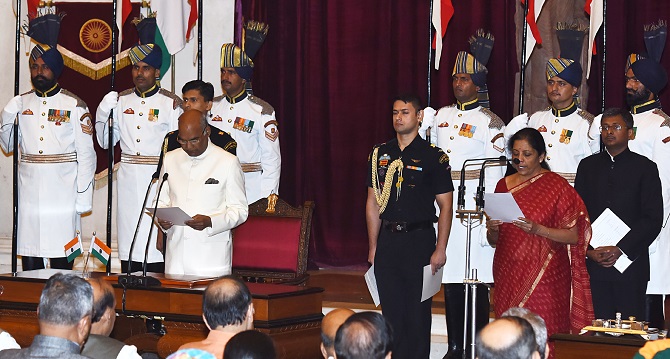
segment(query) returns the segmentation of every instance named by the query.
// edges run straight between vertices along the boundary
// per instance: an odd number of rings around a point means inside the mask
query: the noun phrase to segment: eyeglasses
[[[623,127],[619,124],[616,124],[612,125],[601,125],[599,128],[601,133],[602,132],[606,132],[612,129],[615,131],[620,131],[625,127]]]
[[[206,128],[199,137],[193,139],[187,140],[179,139],[181,138],[177,137],[177,142],[182,146],[187,144],[194,145],[198,144],[202,138],[202,137],[206,132]]]

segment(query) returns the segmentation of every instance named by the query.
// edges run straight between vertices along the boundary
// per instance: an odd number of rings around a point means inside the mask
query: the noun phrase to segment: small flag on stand
[[[94,235],[91,244],[90,252],[97,258],[106,266],[108,263],[111,256],[111,249],[102,241],[98,237]]]
[[[82,253],[82,248],[80,238],[78,230],[77,233],[74,239],[73,239],[64,246],[65,254],[67,257],[68,262],[71,262]]]

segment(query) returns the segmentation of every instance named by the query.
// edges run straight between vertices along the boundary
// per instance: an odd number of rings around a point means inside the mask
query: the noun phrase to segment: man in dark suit
[[[595,316],[599,318],[614,318],[617,311],[625,317],[645,318],[645,295],[650,273],[648,248],[660,232],[663,218],[663,208],[661,186],[657,167],[654,162],[641,155],[630,151],[627,141],[634,136],[633,117],[628,111],[615,108],[606,110],[603,114],[600,126],[601,136],[606,150],[582,160],[579,165],[575,181],[575,188],[582,197],[593,222],[608,208],[630,227],[630,231],[614,246],[590,247],[587,253],[587,266],[590,276]],[[623,255],[633,262],[622,272],[615,268],[615,264]]]

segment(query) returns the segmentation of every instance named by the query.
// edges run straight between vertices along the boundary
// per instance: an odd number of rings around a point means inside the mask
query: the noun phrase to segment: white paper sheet
[[[165,208],[157,208],[156,214],[156,218],[172,222],[175,226],[184,226],[186,221],[192,220],[192,218],[185,213],[181,208],[177,207],[167,207]],[[149,215],[153,214],[153,208],[146,208]]]
[[[631,229],[615,214],[608,208],[603,211],[603,212],[592,224],[592,237],[590,243],[590,245],[594,248],[605,246],[615,246]]]
[[[444,266],[437,271],[435,275],[432,274],[431,264],[427,264],[423,269],[423,281],[421,303],[428,299],[432,297],[439,292],[441,285]]]
[[[616,246],[619,241],[630,231],[630,227],[623,222],[619,217],[608,208],[592,223],[592,237],[590,243],[590,245],[594,248],[605,246]],[[632,262],[623,252],[613,266],[622,273],[625,271]]]
[[[485,212],[491,219],[498,220],[509,223],[516,220],[520,217],[525,217],[525,216],[514,199],[511,193],[484,193],[485,205]]]
[[[376,278],[374,272],[374,266],[373,264],[365,274],[364,277],[375,306],[378,307],[380,303],[379,295],[377,287]]]

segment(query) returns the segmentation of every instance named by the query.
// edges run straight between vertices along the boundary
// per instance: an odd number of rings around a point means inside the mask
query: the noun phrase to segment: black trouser
[[[622,313],[622,318],[627,319],[631,316],[635,316],[637,321],[645,319],[645,295],[648,281],[637,281],[633,280],[627,281],[604,281],[591,279],[591,289],[594,308],[594,312],[596,319],[614,319],[617,312]]]
[[[152,263],[147,263],[147,272],[164,273],[165,269],[165,262],[156,262]],[[143,271],[143,262],[132,261],[132,265],[131,272]],[[128,265],[128,261],[121,260],[121,267],[122,273],[127,273]]]
[[[645,320],[649,322],[649,327],[662,329],[665,327],[664,310],[664,296],[659,294],[655,294],[651,295],[646,295]]]
[[[421,302],[423,267],[430,263],[430,258],[435,249],[435,230],[431,227],[406,233],[394,233],[383,228],[380,232],[375,255],[375,275],[384,317],[388,320],[394,332],[393,359],[429,359],[430,351],[431,307],[432,299]]]
[[[21,256],[22,264],[22,269],[25,271],[30,270],[45,269],[43,257],[39,257]],[[71,270],[73,267],[74,261],[70,262],[67,261],[67,257],[58,257],[56,258],[50,258],[50,267],[53,269],[64,269]]]
[[[448,347],[449,358],[461,358],[465,348],[468,352],[471,348],[472,338],[470,338],[472,313],[471,308],[472,292],[469,293],[468,304],[467,347],[463,348],[464,336],[465,285],[461,283],[449,283],[444,285],[444,291],[448,340],[449,349]],[[483,285],[477,285],[476,296],[476,304],[475,308],[476,318],[475,328],[477,332],[483,328],[489,321],[490,304],[489,299],[489,287]]]

